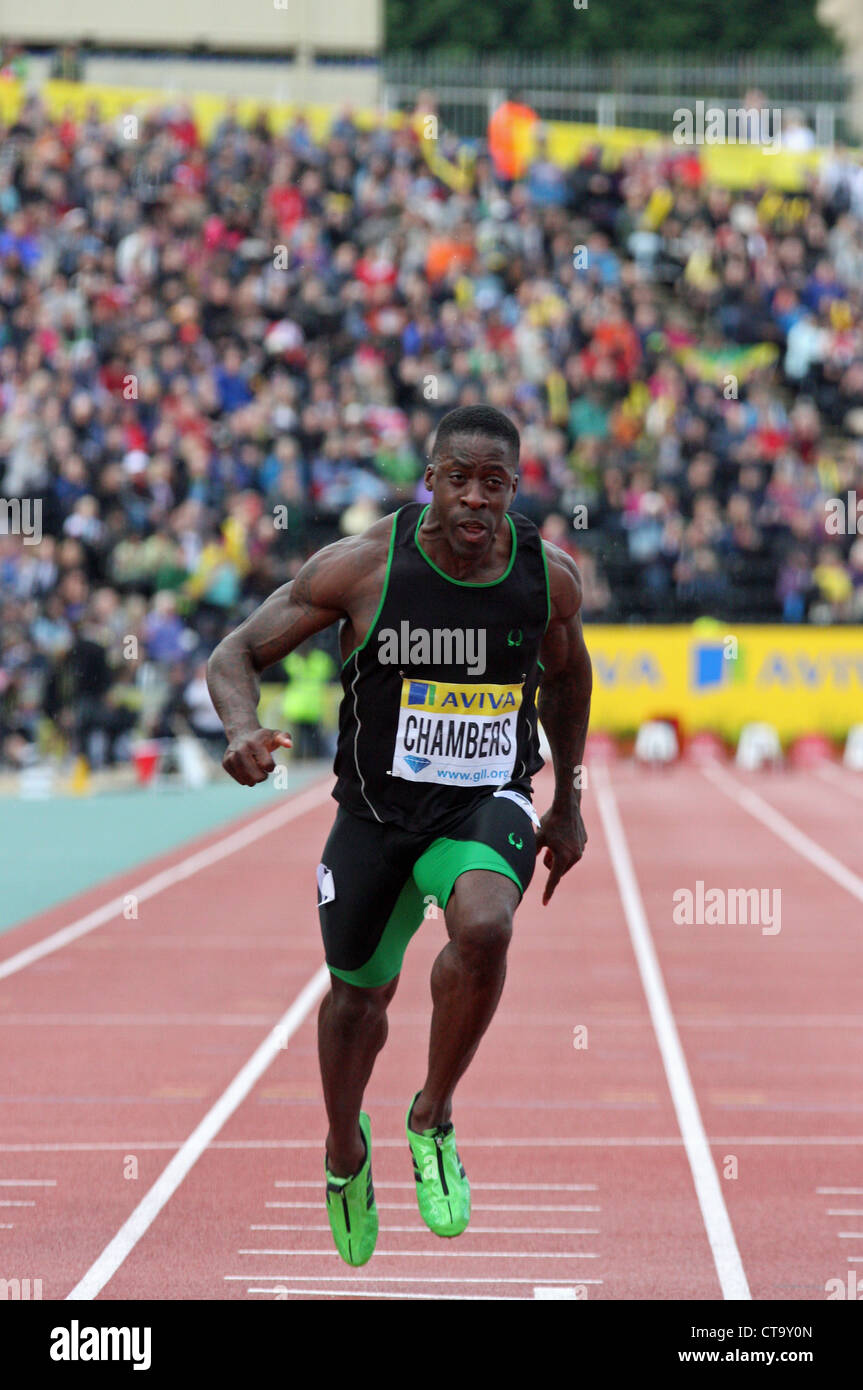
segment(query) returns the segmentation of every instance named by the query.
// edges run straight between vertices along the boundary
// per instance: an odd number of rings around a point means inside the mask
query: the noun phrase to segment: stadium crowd
[[[687,620],[706,613],[731,620],[845,622],[863,619],[863,522],[834,535],[825,523],[825,500],[863,492],[863,177],[853,158],[833,158],[802,195],[708,186],[695,148],[633,152],[609,170],[594,149],[563,170],[540,148],[521,178],[501,178],[483,144],[461,154],[442,132],[431,161],[421,126],[360,128],[346,110],[318,143],[303,116],[277,134],[264,110],[245,128],[230,107],[206,143],[185,106],[150,112],[133,129],[89,111],[52,118],[34,95],[0,134],[0,497],[41,503],[41,535],[17,535],[0,513],[0,764],[23,766],[41,737],[102,762],[126,755],[132,733],[169,731],[177,714],[206,739],[217,742],[201,667],[213,645],[324,542],[357,531],[406,500],[426,497],[422,474],[436,421],[452,406],[485,401],[510,413],[523,435],[519,508],[581,563],[587,621]]]

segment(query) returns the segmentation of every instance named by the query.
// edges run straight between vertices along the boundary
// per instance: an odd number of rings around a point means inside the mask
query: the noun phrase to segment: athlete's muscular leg
[[[450,1121],[454,1087],[472,1059],[496,1009],[502,991],[506,969],[506,953],[512,930],[512,916],[520,898],[517,885],[504,875],[486,870],[472,870],[458,876],[444,915],[450,940],[436,960],[431,975],[433,1006],[427,1079],[413,1109],[410,1128],[421,1131]]]
[[[399,976],[380,988],[360,988],[331,975],[331,991],[322,1002],[318,1018],[318,1047],[325,1102],[330,1126],[326,1144],[329,1171],[333,1176],[348,1177],[356,1173],[364,1162],[365,1148],[359,1126],[359,1117],[364,1091],[370,1077],[376,1057],[386,1039],[388,1028],[386,1009],[396,990]]]

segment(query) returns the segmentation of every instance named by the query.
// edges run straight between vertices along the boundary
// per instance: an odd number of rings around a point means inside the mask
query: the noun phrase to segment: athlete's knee
[[[459,918],[452,931],[452,941],[464,966],[472,973],[483,974],[499,967],[506,954],[512,935],[512,915],[504,905],[489,904],[476,906]]]
[[[386,1011],[398,985],[398,976],[383,986],[366,988],[357,986],[331,975],[331,991],[329,997],[329,1013],[342,1026],[359,1028],[372,1026],[386,1017]]]

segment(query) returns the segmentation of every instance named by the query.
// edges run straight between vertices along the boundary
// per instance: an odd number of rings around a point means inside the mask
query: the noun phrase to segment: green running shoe
[[[336,1248],[344,1261],[353,1266],[361,1266],[368,1262],[374,1251],[378,1233],[378,1218],[371,1174],[371,1133],[369,1116],[361,1111],[359,1121],[366,1148],[365,1162],[354,1176],[347,1178],[332,1176],[325,1164],[327,1212]]]
[[[410,1129],[410,1117],[419,1091],[411,1103],[406,1118],[406,1132],[413,1159],[419,1211],[425,1223],[433,1233],[441,1237],[454,1237],[460,1235],[467,1227],[470,1217],[470,1187],[457,1150],[453,1125],[449,1123],[420,1133]]]

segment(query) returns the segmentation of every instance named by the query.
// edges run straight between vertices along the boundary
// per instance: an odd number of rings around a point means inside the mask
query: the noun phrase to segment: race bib
[[[431,782],[443,785],[503,784],[511,779],[516,757],[516,727],[522,699],[523,685],[453,684],[439,681],[426,682],[403,678],[399,717],[391,774],[415,782]]]

